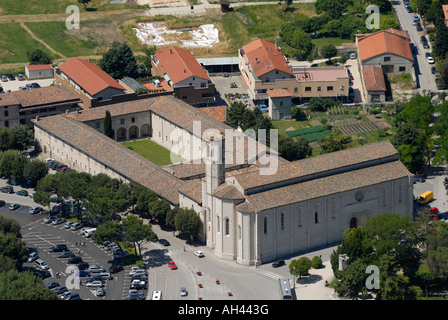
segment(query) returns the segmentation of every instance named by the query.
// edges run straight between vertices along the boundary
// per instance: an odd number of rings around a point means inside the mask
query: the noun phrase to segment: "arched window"
[[[301,221],[302,214],[301,212],[301,208],[298,208],[298,227],[300,228],[302,226]]]
[[[318,223],[318,215],[319,205],[317,204],[315,204],[315,223]]]
[[[402,201],[402,185],[400,185],[399,188],[398,202],[401,203]]]
[[[242,234],[241,236],[242,230],[241,229],[241,225],[238,225],[238,239],[241,239]]]
[[[228,236],[229,234],[230,227],[229,224],[230,226],[229,220],[227,217],[225,220],[225,235]]]
[[[266,235],[267,231],[267,217],[264,217],[264,232]]]
[[[383,207],[387,206],[386,205],[386,189],[383,189]]]
[[[220,222],[218,214],[216,217],[217,221],[217,232],[220,232]]]
[[[282,211],[281,216],[281,230],[284,230],[284,214]]]

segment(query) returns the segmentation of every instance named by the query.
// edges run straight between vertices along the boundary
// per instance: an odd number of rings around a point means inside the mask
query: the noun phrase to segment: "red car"
[[[177,268],[176,263],[175,265],[174,261],[169,261],[168,263],[168,267],[169,266],[171,270],[176,270]]]

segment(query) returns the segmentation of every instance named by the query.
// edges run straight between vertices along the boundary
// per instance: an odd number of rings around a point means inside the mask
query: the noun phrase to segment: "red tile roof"
[[[280,47],[273,43],[260,39],[254,41],[242,47],[242,48],[248,59],[257,77],[258,77],[273,70],[279,70],[292,75],[292,73],[287,63],[285,58],[282,53]]]
[[[121,85],[99,67],[93,63],[79,58],[72,58],[58,67],[63,72],[92,96],[110,87],[118,89],[125,90]]]
[[[413,58],[410,47],[409,38],[405,33],[393,29],[389,29],[376,32],[372,34],[361,36],[358,40],[359,53],[361,61],[363,61],[384,53],[388,53],[398,55],[413,61]]]
[[[210,80],[208,75],[190,51],[174,46],[169,47],[157,52],[155,55],[159,61],[159,65],[160,69],[164,71],[170,78],[173,82],[175,84],[192,76],[194,76],[205,79]]]
[[[38,65],[29,65],[25,67],[30,71],[45,70],[52,69],[52,65],[50,64],[42,64]]]
[[[362,72],[363,72],[364,83],[367,91],[386,91],[386,87],[383,72],[381,68],[376,66],[371,65],[371,66],[364,67]]]
[[[227,110],[227,106],[225,104],[224,106],[220,106],[202,107],[198,109],[207,114],[213,118],[219,121],[224,122],[226,119]]]
[[[293,95],[289,89],[275,89],[271,90],[268,90],[267,93],[270,98],[285,97],[290,97]]]

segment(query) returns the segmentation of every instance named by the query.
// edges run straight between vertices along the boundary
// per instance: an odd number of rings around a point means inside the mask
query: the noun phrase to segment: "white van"
[[[160,291],[154,291],[152,296],[152,300],[161,300],[162,292]]]
[[[87,238],[91,237],[96,230],[96,228],[92,228],[84,230],[84,236],[89,237]]]
[[[43,260],[39,259],[38,258],[35,262],[36,266],[42,270],[48,270],[49,268],[49,267]]]

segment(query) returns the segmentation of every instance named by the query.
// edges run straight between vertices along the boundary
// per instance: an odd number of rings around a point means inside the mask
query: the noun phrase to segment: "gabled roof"
[[[41,64],[37,65],[29,65],[25,67],[30,71],[44,70],[48,70],[53,68],[51,64]]]
[[[409,36],[404,32],[392,29],[378,31],[372,34],[360,36],[358,40],[359,55],[362,62],[366,60],[381,54],[388,53],[397,55],[413,61],[413,57],[410,49]]]
[[[383,72],[381,68],[373,65],[362,68],[364,69],[363,70],[363,77],[365,86],[367,91],[386,91],[386,87]]]
[[[206,73],[204,69],[197,61],[191,52],[182,48],[174,46],[169,47],[157,52],[155,55],[159,61],[159,66],[170,78],[173,82],[175,84],[188,78],[193,76],[209,80],[211,80],[207,73]]]
[[[105,72],[95,64],[83,59],[77,58],[72,58],[59,66],[59,69],[69,77],[86,91],[92,96],[108,88],[115,88],[121,90],[125,90],[121,85]]]
[[[280,47],[273,43],[260,39],[254,41],[242,47],[242,48],[250,63],[254,71],[256,76],[258,77],[273,70],[278,70],[293,75],[288,65],[286,60],[281,51]]]

